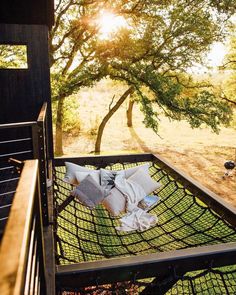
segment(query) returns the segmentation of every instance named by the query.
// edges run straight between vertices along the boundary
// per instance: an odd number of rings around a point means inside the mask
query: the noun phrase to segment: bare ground
[[[142,122],[143,119],[141,111],[136,107],[134,111],[133,122],[133,128],[126,127],[125,111],[127,106],[124,105],[112,118],[106,126],[102,140],[101,150],[103,154],[113,154],[141,152],[150,152],[158,154],[164,158],[174,166],[193,178],[212,191],[221,197],[230,204],[236,207],[236,170],[234,170],[232,177],[222,178],[225,172],[224,163],[227,160],[235,160],[236,138],[236,130],[231,128],[222,128],[219,135],[212,133],[208,128],[192,130],[186,122],[171,122],[165,118],[161,118],[159,132],[157,136],[152,130],[145,128]],[[106,113],[107,103],[98,104],[96,98],[89,96],[89,109],[86,102],[88,93],[87,91],[85,96],[80,97],[81,106],[80,117],[82,124],[82,129],[79,137],[68,136],[65,140],[64,152],[66,156],[73,156],[92,153],[94,149],[95,137],[92,133],[94,128],[98,126],[98,122],[102,116]]]

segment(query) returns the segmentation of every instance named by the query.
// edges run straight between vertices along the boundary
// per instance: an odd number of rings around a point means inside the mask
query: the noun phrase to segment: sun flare
[[[98,24],[100,28],[99,31],[101,40],[102,39],[107,39],[112,35],[110,34],[116,33],[119,29],[123,27],[127,27],[127,23],[124,17],[120,16],[118,16],[110,12],[106,11],[102,11],[98,20]]]

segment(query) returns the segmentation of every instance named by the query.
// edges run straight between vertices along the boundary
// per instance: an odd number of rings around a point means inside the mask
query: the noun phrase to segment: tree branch
[[[230,100],[232,99],[227,98],[225,94],[222,95],[224,96],[220,96],[220,98],[236,106],[236,101]]]
[[[109,105],[109,112],[111,109],[111,107],[114,101],[115,95],[113,95],[112,99]]]

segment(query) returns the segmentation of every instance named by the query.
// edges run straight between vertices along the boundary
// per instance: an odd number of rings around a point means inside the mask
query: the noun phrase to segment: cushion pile
[[[126,213],[120,220],[121,226],[116,228],[119,230],[126,231],[137,230],[143,231],[156,224],[157,220],[156,216],[148,213],[138,206],[146,196],[160,188],[161,184],[153,180],[149,173],[149,164],[134,167],[124,170],[120,170],[116,171],[103,169],[95,170],[68,162],[65,162],[66,169],[66,173],[64,177],[64,181],[76,187],[70,193],[81,203],[91,209],[95,208],[96,205],[101,204],[109,211],[111,215],[116,216]]]

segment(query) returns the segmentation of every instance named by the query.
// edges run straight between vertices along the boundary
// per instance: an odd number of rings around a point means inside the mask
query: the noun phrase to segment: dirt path
[[[228,202],[236,207],[236,172],[235,170],[232,177],[223,177],[225,170],[223,166],[223,159],[231,158],[229,157],[234,154],[234,148],[230,147],[217,147],[219,146],[203,147],[195,149],[193,147],[189,148],[185,148],[181,151],[169,147],[157,148],[147,146],[146,142],[136,133],[134,128],[130,128],[130,132],[132,137],[138,144],[142,151],[156,153],[166,159],[170,163],[203,185],[223,198]]]
[[[229,203],[236,207],[236,173],[234,173],[233,177],[229,177],[224,179],[222,178],[224,171],[221,161],[215,157],[214,153],[217,149],[217,147],[212,148],[212,153],[209,153],[207,150],[199,152],[200,151],[185,150],[184,153],[181,153],[167,149],[160,154],[174,165],[209,189],[217,194]]]

